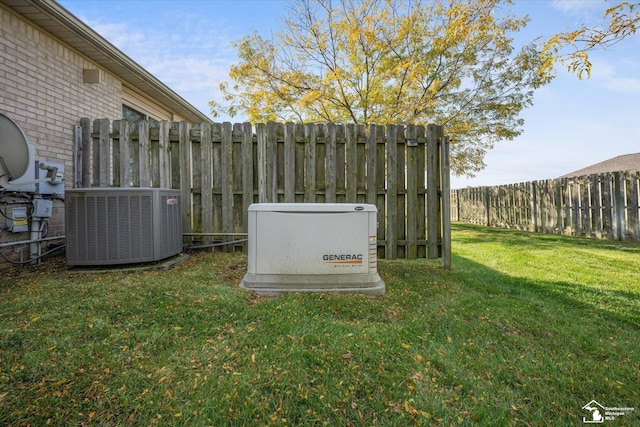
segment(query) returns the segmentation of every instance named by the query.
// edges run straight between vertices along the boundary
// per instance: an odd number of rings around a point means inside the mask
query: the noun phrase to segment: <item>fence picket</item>
[[[639,208],[639,184],[640,172],[636,171],[629,171],[627,174],[628,178],[627,205],[628,213],[627,213],[629,233],[631,237],[631,240],[637,241],[640,239]]]
[[[180,174],[179,179],[181,191],[181,196],[183,213],[182,218],[182,227],[183,233],[188,233],[192,231],[192,217],[191,176],[191,168],[190,155],[191,149],[190,132],[190,124],[186,122],[179,122],[179,166]]]
[[[417,155],[418,151],[417,128],[413,125],[408,125],[406,131],[405,139],[406,145],[406,206],[407,218],[406,222],[407,226],[406,237],[407,242],[406,249],[406,258],[411,259],[417,258],[418,254],[418,222],[420,219],[418,208],[418,171],[417,166],[418,162]]]
[[[212,158],[213,156],[211,135],[212,137],[211,125],[207,123],[202,123],[200,129],[201,134],[200,141],[200,188],[201,208],[202,212],[201,219],[202,223],[201,228],[203,235],[202,243],[206,245],[212,242],[211,236],[206,235],[213,232],[213,195]]]
[[[398,243],[398,230],[399,226],[398,213],[398,184],[397,180],[398,170],[398,154],[397,127],[394,125],[387,125],[386,133],[387,135],[387,150],[386,154],[388,163],[387,170],[387,219],[390,224],[398,224],[398,227],[388,227],[386,235],[386,246],[385,257],[389,259],[394,259],[397,257]]]

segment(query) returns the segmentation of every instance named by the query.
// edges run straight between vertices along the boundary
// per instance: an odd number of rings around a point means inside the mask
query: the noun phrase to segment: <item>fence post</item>
[[[438,193],[439,187],[439,176],[438,172],[439,155],[438,144],[439,130],[436,125],[428,125],[427,129],[427,226],[428,237],[427,250],[427,258],[433,259],[438,257],[438,240],[439,234],[438,225],[439,197]]]
[[[440,143],[441,141],[440,154],[441,154],[440,161],[441,184],[442,186],[440,194],[442,199],[441,203],[442,209],[442,264],[444,268],[451,269],[451,222],[450,218],[451,214],[450,203],[450,169],[449,146],[449,138],[444,136],[441,131]]]

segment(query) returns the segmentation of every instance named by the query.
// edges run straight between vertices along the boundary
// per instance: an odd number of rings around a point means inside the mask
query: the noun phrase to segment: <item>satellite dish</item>
[[[12,120],[0,112],[0,186],[6,186],[6,182],[17,179],[26,173],[28,168],[30,159],[29,150],[26,138],[19,126]]]

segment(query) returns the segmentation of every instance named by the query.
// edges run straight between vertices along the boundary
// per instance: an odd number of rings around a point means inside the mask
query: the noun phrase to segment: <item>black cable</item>
[[[34,202],[31,196],[25,193],[9,192],[4,188],[0,193],[0,205],[4,204],[5,205],[13,204],[16,205],[27,205],[31,207],[31,212],[28,214],[26,220],[31,219],[34,211]],[[20,199],[27,200],[24,202],[6,202],[2,200],[6,197],[12,197]],[[0,215],[11,221],[14,218],[9,218],[0,208]]]
[[[17,265],[27,264],[40,259],[49,254],[60,249],[64,248],[66,245],[64,244],[51,249],[37,257],[32,258],[28,260],[22,261],[14,261],[9,259],[5,254],[0,251],[0,255],[6,261],[12,264]]]

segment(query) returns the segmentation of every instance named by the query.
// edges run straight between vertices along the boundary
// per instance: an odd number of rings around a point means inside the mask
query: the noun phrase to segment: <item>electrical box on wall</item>
[[[28,222],[27,207],[13,207],[8,215],[7,222],[7,226],[9,230],[16,233],[19,232],[28,232]]]
[[[33,216],[39,218],[50,218],[52,214],[53,204],[52,200],[38,199],[34,199],[33,202],[34,207],[34,211]]]

